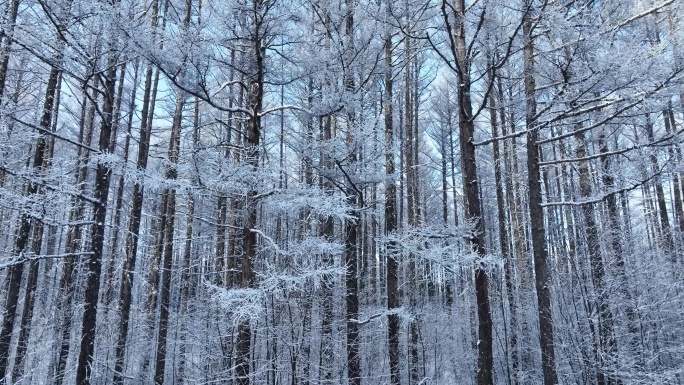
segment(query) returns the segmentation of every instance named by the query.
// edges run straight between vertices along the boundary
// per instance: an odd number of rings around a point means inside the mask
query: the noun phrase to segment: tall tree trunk
[[[78,359],[76,381],[77,385],[89,385],[92,367],[97,316],[97,309],[100,286],[100,277],[104,242],[107,206],[111,168],[105,163],[99,161],[96,170],[94,196],[96,203],[93,211],[91,235],[92,240],[91,247],[91,254],[88,259],[87,270],[87,281],[85,291],[85,299],[82,323],[80,350]],[[105,84],[104,99],[102,109],[102,120],[98,146],[100,152],[105,153],[109,150],[113,120],[113,111],[115,102],[116,68],[117,59],[114,53],[116,47],[109,47],[113,50],[107,61],[107,70],[105,74]]]
[[[42,238],[42,222],[40,218],[33,218],[27,213],[23,213],[15,235],[14,244],[12,250],[12,255],[18,257],[17,263],[10,266],[7,273],[7,285],[3,323],[0,332],[0,382],[5,384],[10,352],[10,345],[13,332],[16,313],[20,292],[21,281],[24,268],[24,260],[31,256],[26,255],[31,228],[34,222],[39,229],[41,240]],[[49,76],[43,106],[43,113],[39,124],[42,131],[37,139],[33,159],[33,171],[41,175],[49,159],[46,158],[48,146],[48,142],[45,132],[49,131],[53,117],[53,108],[56,94],[59,88],[60,71],[57,67],[53,67]],[[40,191],[37,183],[30,183],[26,192],[27,196],[35,195]],[[37,272],[37,262],[32,261],[30,265],[30,276]],[[27,292],[27,300],[35,294],[35,281],[32,290]]]
[[[627,317],[627,323],[630,352],[634,355],[638,354],[639,335],[637,315],[634,305],[630,286],[627,277],[624,257],[623,252],[622,236],[623,236],[616,193],[612,192],[615,187],[614,179],[610,167],[610,161],[608,153],[608,146],[604,135],[599,136],[599,148],[601,155],[602,182],[606,191],[606,202],[610,227],[610,244],[615,260],[615,264],[620,282],[621,286],[620,291],[624,297],[624,303],[625,313]]]
[[[360,213],[358,209],[361,203],[358,189],[352,185],[346,188],[347,199],[350,209],[350,218],[344,223],[344,243],[345,247],[344,258],[346,269],[345,281],[346,297],[346,339],[347,377],[349,385],[361,385],[361,373],[359,349],[359,324],[358,273],[358,235],[361,225]],[[353,0],[345,0],[346,9],[345,22],[346,48],[350,54],[354,49],[354,22],[355,4]],[[358,161],[358,150],[353,133],[355,120],[354,108],[346,105],[347,125],[347,145],[352,146],[348,164],[353,165]],[[355,90],[355,80],[352,72],[348,70],[345,74],[344,83],[345,90],[350,96]],[[350,179],[347,184],[353,184]],[[346,64],[351,65],[351,61]]]
[[[656,193],[657,211],[659,215],[660,223],[659,229],[661,246],[665,253],[670,255],[670,260],[674,262],[676,259],[676,254],[673,248],[674,243],[668,215],[667,205],[665,199],[665,195],[662,180],[660,176],[660,169],[659,162],[655,154],[651,154],[649,158],[652,165],[652,170],[651,172],[656,174],[654,180],[654,185]],[[647,114],[646,119],[645,128],[648,140],[650,142],[654,142],[653,123],[649,114]]]
[[[390,237],[397,231],[397,199],[396,184],[394,180],[395,168],[393,128],[393,101],[392,36],[388,30],[385,40],[385,94],[384,109],[385,131],[385,164],[388,180],[385,184],[385,206],[384,210],[385,230],[385,236]],[[398,285],[399,273],[399,251],[395,241],[388,241],[385,249],[386,269],[388,321],[388,336],[390,375],[390,385],[401,385],[400,350],[399,344],[400,330],[400,322],[399,315],[394,312],[401,306],[401,299]],[[389,14],[392,1],[388,1],[386,5]],[[443,191],[446,195],[446,186]],[[447,156],[444,152],[443,158]]]
[[[515,154],[517,150],[513,139],[505,139],[503,146],[504,178],[507,206],[510,216],[510,233],[512,247],[507,254],[512,257],[505,266],[505,274],[510,275],[511,284],[516,280],[513,275],[514,265],[518,265],[518,275],[525,274],[530,271],[527,262],[527,255],[525,250],[523,229],[522,210],[520,199],[520,192],[517,188],[518,183],[513,181],[513,162],[517,165],[518,159]],[[518,370],[520,366],[518,336],[518,305],[516,299],[516,286],[509,287],[507,278],[506,283],[508,293],[510,334],[509,342],[512,377],[511,381],[513,385],[519,384]],[[501,124],[501,132],[504,137],[508,134],[506,112],[503,106],[504,100],[504,95],[501,77],[496,77],[500,107],[498,106]]]
[[[186,223],[185,243],[183,253],[183,265],[181,277],[180,306],[180,313],[179,318],[181,323],[180,362],[178,365],[179,371],[179,375],[178,379],[180,383],[184,382],[187,357],[186,348],[186,337],[188,329],[186,320],[184,318],[191,308],[191,297],[194,297],[197,284],[194,271],[192,247],[194,226],[194,222],[195,199],[193,195],[188,196],[188,209]],[[193,133],[193,153],[199,148],[200,110],[200,104],[199,99],[195,99],[194,108]]]
[[[247,120],[245,161],[253,171],[257,171],[259,167],[260,156],[261,112],[263,107],[265,62],[265,51],[263,38],[260,28],[264,18],[256,20],[255,31],[250,42],[252,54],[254,55],[253,70],[248,78],[248,108],[250,112]],[[256,257],[257,235],[255,229],[257,225],[258,205],[257,190],[252,190],[247,193],[245,201],[245,214],[243,220],[243,255],[241,261],[242,276],[241,281],[241,288],[253,288],[255,284],[254,263]],[[251,381],[250,376],[250,368],[251,364],[250,355],[252,349],[251,342],[252,335],[250,318],[239,322],[237,332],[235,368],[237,385],[249,385]],[[264,4],[264,0],[253,0],[253,6],[255,10],[260,10]]]
[[[610,385],[616,383],[616,379],[604,372],[604,360],[607,356],[609,361],[614,358],[617,350],[613,327],[613,317],[609,307],[607,291],[605,285],[605,270],[600,248],[598,229],[593,206],[589,204],[583,204],[581,210],[583,219],[592,278],[596,298],[592,308],[598,312],[599,340],[599,345],[596,350],[597,380],[597,385]],[[592,192],[591,183],[591,178],[588,161],[580,161],[578,168],[580,196],[585,199],[591,197]],[[576,158],[581,159],[587,156],[585,138],[581,131],[575,135],[576,141]],[[580,125],[578,130],[582,130]]]
[[[513,260],[513,255],[511,251],[507,228],[510,228],[508,222],[505,208],[504,185],[502,174],[502,164],[505,160],[501,156],[500,152],[499,141],[495,140],[492,142],[493,148],[493,153],[496,193],[497,203],[499,248],[503,259],[504,274],[504,278],[509,309],[509,318],[512,326],[508,328],[504,324],[504,331],[506,339],[506,360],[508,366],[508,356],[516,347],[516,340],[515,336],[516,332],[513,328],[515,326],[516,314],[514,292],[514,279],[511,266],[511,260]],[[489,101],[490,121],[492,129],[492,137],[495,138],[499,136],[499,123],[497,115],[497,100],[492,92],[489,96]],[[513,365],[507,369],[508,382],[512,383],[511,370],[512,368],[514,381],[517,385],[517,376],[515,372],[517,369],[517,362],[513,361]],[[489,82],[495,82],[493,71],[490,70]],[[509,340],[508,334],[512,335]]]
[[[171,270],[173,258],[174,238],[176,206],[176,190],[172,188],[166,192],[167,198],[164,245],[159,303],[160,310],[156,353],[155,370],[154,380],[156,384],[163,384],[164,378],[166,359],[166,344],[167,340],[170,299]],[[185,100],[185,92],[179,91],[178,93],[174,115],[168,155],[169,161],[169,167],[166,172],[166,180],[173,180],[177,179],[177,166],[180,148],[180,132],[181,128],[183,107]]]
[[[118,385],[123,383],[125,368],[125,354],[129,330],[130,313],[132,300],[132,290],[137,258],[142,209],[144,201],[144,184],[136,179],[133,188],[132,201],[127,230],[118,302],[119,316],[118,322],[119,326],[115,354],[115,366],[113,383]],[[154,112],[152,108],[153,101],[156,97],[156,87],[158,80],[158,74],[153,78],[153,67],[150,63],[146,71],[141,114],[140,130],[136,168],[140,173],[144,173],[147,167],[149,152],[151,127],[150,122]],[[153,26],[156,22],[158,13],[158,2],[154,0],[152,11]]]
[[[112,297],[112,290],[115,264],[118,251],[118,247],[123,199],[123,192],[125,185],[124,172],[122,172],[118,181],[111,235],[110,242],[110,247],[107,259],[107,267],[105,271],[104,284],[102,291],[102,302],[106,307],[110,304]],[[123,62],[121,66],[119,78],[122,79],[119,83],[117,91],[114,119],[114,124],[109,152],[114,154],[116,145],[124,86],[125,82],[123,80],[126,74],[127,62]],[[135,67],[132,92],[129,102],[129,114],[124,147],[123,160],[124,170],[127,165],[129,153],[130,137],[132,125],[133,111],[135,107],[135,97],[137,89],[138,71],[138,62],[136,62]]]
[[[72,305],[76,289],[74,282],[77,265],[81,264],[81,260],[74,257],[69,257],[64,261],[61,274],[59,288],[57,295],[57,305],[56,313],[59,320],[59,325],[57,330],[59,349],[57,364],[54,377],[55,385],[61,385],[64,379],[66,366],[70,350],[73,312]],[[88,97],[84,91],[80,121],[79,143],[84,143],[90,148],[94,127],[94,105],[88,105]],[[88,165],[91,151],[83,147],[79,147],[76,168],[75,183],[82,195],[85,191]],[[83,226],[76,224],[68,226],[65,242],[65,254],[69,255],[83,249]],[[72,198],[68,222],[72,223],[84,219],[85,203],[77,198]],[[97,80],[94,86],[92,104],[97,102],[96,94]]]
[[[13,36],[20,0],[12,0],[9,6],[8,12],[4,21],[5,28],[0,29],[0,104],[2,101],[5,89],[9,64],[9,53],[13,40]]]
[[[171,271],[173,259],[176,206],[176,188],[170,188],[167,193],[168,197],[165,230],[165,244],[163,256],[159,305],[160,310],[156,352],[154,382],[159,385],[164,384],[167,347],[167,343],[171,286]],[[178,90],[175,109],[173,119],[171,136],[169,140],[168,164],[165,176],[167,180],[176,180],[178,176],[177,165],[179,160],[180,150],[182,118],[186,95],[184,91]],[[183,29],[188,29],[192,12],[192,0],[186,0],[186,7],[183,22]],[[186,69],[182,69],[178,77],[182,83]]]
[[[539,165],[541,148],[537,142],[539,137],[539,131],[536,120],[537,111],[536,100],[536,86],[534,76],[534,65],[533,26],[531,18],[532,8],[531,3],[526,3],[523,18],[524,60],[524,70],[526,103],[527,151],[528,187],[530,219],[532,231],[532,244],[534,260],[535,280],[537,295],[540,340],[544,385],[557,385],[558,379],[555,364],[554,337],[553,324],[551,309],[551,278],[548,265],[548,258],[542,201],[541,178]]]
[[[16,352],[12,377],[14,382],[24,375],[24,362],[31,333],[31,324],[33,317],[39,270],[39,261],[30,261],[28,274],[26,284],[25,294]],[[46,124],[50,126],[53,133],[58,117],[61,79],[62,71],[57,71],[57,79],[54,86],[53,92],[52,114],[49,118],[45,115],[41,120],[41,128],[48,128],[42,126]],[[45,225],[42,220],[36,220],[33,230],[31,251],[33,255],[39,255],[41,252],[41,247],[43,239],[43,234]],[[54,137],[51,137],[46,144],[43,162],[44,166],[42,171],[43,173],[51,166],[54,146]],[[54,252],[53,247],[46,251],[49,256]],[[46,92],[46,100],[50,94]]]
[[[416,154],[417,148],[414,113],[415,95],[413,91],[414,73],[412,56],[413,50],[413,39],[407,38],[405,42],[405,53],[407,62],[404,79],[404,124],[405,136],[404,147],[406,179],[407,224],[412,227],[418,227],[420,222],[419,195],[417,179],[418,167]],[[408,329],[409,338],[408,343],[409,358],[408,367],[410,384],[417,384],[420,380],[421,372],[418,346],[419,328],[419,321],[417,315],[409,322]],[[415,282],[419,281],[415,255],[409,254],[407,270],[408,280],[408,298],[411,311],[416,312],[417,306],[416,299],[419,289]]]
[[[467,237],[468,244],[479,257],[485,257],[485,229],[480,196],[474,140],[475,136],[474,118],[472,109],[470,67],[471,58],[466,50],[465,14],[466,6],[464,0],[455,0],[455,9],[457,24],[454,28],[454,40],[456,46],[453,53],[458,69],[458,82],[457,93],[459,112],[459,135],[463,181],[466,205],[466,219],[473,224],[473,235]],[[486,267],[478,260],[475,269],[475,288],[477,307],[478,326],[477,347],[478,353],[477,368],[477,385],[493,385],[493,349],[492,322],[489,295],[489,279]],[[447,6],[444,0],[442,6],[444,11]],[[443,11],[446,18],[447,14]]]
[[[334,318],[333,309],[334,293],[333,291],[335,283],[332,277],[327,277],[321,284],[321,349],[320,354],[319,377],[323,384],[332,384],[333,379],[334,351],[333,324]],[[324,171],[329,174],[321,178],[322,187],[328,194],[332,194],[334,187],[329,179],[333,169],[333,159],[327,154],[321,154],[321,160]],[[320,217],[320,235],[330,242],[333,242],[334,232],[334,220],[331,216]],[[329,143],[332,139],[332,116],[327,116],[322,119],[322,138],[324,142]],[[334,265],[334,257],[331,253],[325,252],[322,256],[322,263],[325,268],[332,268]]]

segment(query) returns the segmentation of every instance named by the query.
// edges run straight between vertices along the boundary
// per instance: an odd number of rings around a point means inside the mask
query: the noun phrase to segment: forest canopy
[[[669,0],[304,0],[0,0],[0,384],[220,384],[243,385],[596,384],[600,385],[681,384],[684,379],[684,135],[684,2]]]

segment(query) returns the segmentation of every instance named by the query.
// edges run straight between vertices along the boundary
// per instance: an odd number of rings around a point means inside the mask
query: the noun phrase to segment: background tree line
[[[0,380],[4,384],[339,384],[681,384],[684,379],[683,207],[682,126],[684,119],[684,7],[677,1],[432,0],[372,1],[207,0],[0,0],[0,257],[1,277]]]

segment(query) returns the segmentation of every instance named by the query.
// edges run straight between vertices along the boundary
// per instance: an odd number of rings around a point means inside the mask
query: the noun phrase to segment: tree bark
[[[125,184],[123,171],[118,180],[117,189],[109,250],[107,258],[107,267],[105,271],[104,283],[101,300],[104,306],[109,306],[112,298],[112,288],[113,284],[115,263],[117,257],[123,199],[124,184]],[[124,88],[127,64],[126,60],[121,66],[119,78],[122,79],[119,83],[117,91],[116,102],[114,116],[114,123],[109,152],[114,154],[116,146],[123,92]],[[130,137],[131,129],[132,125],[133,111],[135,107],[135,96],[137,87],[138,73],[138,63],[136,61],[132,92],[129,103],[129,113],[123,157],[123,165],[127,165],[129,153]]]
[[[12,0],[4,23],[8,27],[0,29],[0,102],[2,102],[5,89],[9,64],[9,53],[13,40],[13,34],[16,22],[20,0]]]
[[[261,112],[263,107],[265,60],[264,38],[261,34],[262,19],[255,20],[255,29],[251,42],[251,50],[255,60],[252,64],[253,73],[248,77],[248,105],[250,113],[247,120],[246,141],[247,154],[244,161],[255,171],[259,170],[261,123]],[[254,231],[257,225],[258,206],[257,191],[253,189],[247,193],[245,201],[245,214],[243,220],[243,254],[241,262],[242,273],[241,282],[241,288],[253,288],[255,284],[254,261],[256,257],[257,233]],[[251,340],[252,336],[250,319],[240,321],[237,332],[235,369],[237,377],[236,385],[249,385],[251,381],[250,376],[250,366]],[[255,13],[259,12],[265,4],[263,0],[252,0]]]
[[[596,349],[597,385],[608,385],[615,384],[617,379],[604,373],[604,361],[606,357],[610,360],[614,358],[617,350],[613,327],[614,321],[609,306],[609,300],[605,285],[605,269],[600,249],[598,230],[593,206],[589,204],[583,204],[581,210],[583,219],[592,278],[596,298],[592,307],[598,312],[599,344]],[[580,161],[578,166],[580,197],[584,198],[590,198],[592,193],[589,165],[587,161]],[[584,134],[580,132],[575,135],[576,141],[576,158],[581,159],[587,156]]]
[[[393,81],[392,58],[392,34],[388,31],[385,40],[385,94],[384,109],[385,131],[385,160],[386,174],[388,179],[385,185],[385,206],[384,210],[385,230],[385,236],[390,237],[397,231],[397,201],[396,183],[393,179],[395,172],[393,116]],[[385,249],[387,297],[388,319],[388,336],[390,375],[390,385],[401,385],[400,350],[399,352],[400,322],[399,315],[394,313],[401,305],[401,299],[398,286],[399,254],[397,245],[395,241],[388,241]],[[388,14],[391,6],[391,1],[387,1]]]
[[[99,162],[96,169],[94,197],[97,202],[93,210],[91,236],[92,240],[91,249],[92,254],[88,257],[87,270],[87,281],[85,291],[85,299],[82,323],[80,350],[78,360],[76,381],[77,385],[89,385],[92,367],[97,316],[97,308],[100,286],[100,278],[104,241],[107,206],[111,169],[107,164]],[[111,52],[107,62],[107,70],[105,74],[105,89],[102,110],[102,120],[98,148],[100,152],[105,153],[109,150],[113,120],[113,112],[115,101],[116,68],[117,58]],[[113,52],[115,47],[111,47]]]
[[[533,27],[531,18],[532,6],[528,3],[524,12],[523,21],[525,94],[526,98],[527,152],[528,186],[530,218],[532,231],[532,243],[539,319],[540,340],[544,385],[556,385],[558,381],[555,365],[554,336],[551,308],[551,278],[548,265],[548,256],[542,202],[541,179],[539,163],[541,149],[537,142],[539,137],[539,131],[536,120],[537,111],[536,100],[536,88],[534,76],[534,50],[532,34]]]
[[[611,172],[609,155],[607,155],[608,147],[605,137],[602,134],[599,138],[599,148],[601,155],[602,182],[607,194],[605,199],[608,211],[608,215],[610,226],[610,244],[615,260],[615,265],[620,279],[621,287],[620,291],[624,297],[624,303],[625,313],[627,317],[627,325],[629,336],[629,347],[633,355],[638,354],[639,348],[639,331],[637,321],[637,315],[634,305],[631,290],[627,276],[625,262],[623,254],[622,227],[620,221],[620,217],[616,194],[611,192],[615,187],[614,179]]]
[[[0,381],[5,384],[10,350],[10,345],[13,332],[16,313],[20,292],[21,279],[23,274],[25,258],[30,257],[26,253],[32,225],[36,222],[36,227],[40,229],[40,236],[42,240],[42,223],[40,218],[33,218],[25,212],[21,217],[15,236],[14,244],[12,250],[12,255],[20,259],[17,263],[9,267],[7,274],[7,287],[3,323],[0,332]],[[43,106],[43,113],[39,124],[43,132],[49,131],[53,117],[53,109],[55,96],[59,88],[60,70],[56,67],[52,67],[48,80]],[[50,160],[46,158],[48,146],[47,136],[42,132],[37,140],[33,158],[33,171],[39,174],[43,173],[46,164]],[[26,192],[27,196],[35,195],[40,191],[37,183],[30,183]],[[37,262],[32,261],[30,265],[30,279],[37,271]],[[30,292],[27,285],[27,300],[35,294],[35,282]],[[33,252],[39,251],[39,244],[38,249],[34,248]]]
[[[142,182],[136,182],[133,187],[132,202],[130,211],[124,252],[125,256],[122,268],[118,302],[119,316],[118,322],[119,330],[115,352],[115,365],[113,383],[118,385],[123,383],[125,368],[125,354],[128,337],[134,275],[136,266],[142,210],[144,199],[144,186]],[[150,63],[146,71],[141,116],[141,121],[136,168],[140,173],[144,173],[147,167],[149,153],[151,125],[149,117],[153,115],[150,102],[157,96],[151,91],[157,87],[153,82],[153,67]],[[153,20],[156,20],[158,9],[156,0],[153,4]],[[155,77],[154,82],[158,81],[158,77]]]
[[[453,28],[455,46],[452,51],[456,64],[458,79],[457,96],[459,111],[459,135],[463,184],[466,206],[466,219],[473,224],[473,235],[467,237],[468,244],[479,257],[485,257],[485,229],[480,196],[474,139],[475,135],[474,119],[472,106],[470,68],[472,58],[466,50],[466,42],[465,19],[466,6],[464,0],[456,0],[454,6],[456,24]],[[489,295],[489,278],[485,266],[477,260],[475,270],[475,288],[477,308],[478,327],[477,346],[478,355],[477,366],[477,385],[493,385],[493,347],[492,322]],[[446,22],[451,22],[446,12],[447,4],[443,0],[442,11]]]
[[[516,349],[516,332],[514,328],[516,325],[516,313],[514,291],[514,279],[511,266],[511,262],[513,259],[507,230],[509,226],[505,209],[504,183],[502,173],[502,163],[506,161],[501,157],[500,150],[499,141],[495,140],[492,144],[493,150],[493,155],[497,203],[499,248],[503,259],[504,277],[509,312],[510,328],[506,328],[504,324],[504,331],[506,335],[506,348],[507,363],[508,365],[508,355]],[[497,115],[498,106],[496,98],[492,92],[489,96],[489,101],[490,121],[492,129],[492,137],[495,138],[499,136],[499,123]],[[512,366],[508,368],[507,373],[509,383],[515,382],[517,385],[517,359],[512,361]],[[490,71],[489,82],[495,82],[496,80],[491,70]],[[507,335],[511,334],[510,339]]]

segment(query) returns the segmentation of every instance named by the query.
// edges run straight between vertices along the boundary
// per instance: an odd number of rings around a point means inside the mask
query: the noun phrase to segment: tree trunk
[[[255,171],[259,170],[261,125],[261,113],[263,106],[265,65],[265,52],[263,38],[260,34],[260,29],[263,19],[258,19],[255,26],[256,33],[252,36],[251,49],[254,56],[253,73],[249,76],[248,97],[248,108],[250,112],[247,120],[246,141],[246,151],[245,162]],[[257,191],[253,189],[247,193],[245,201],[245,214],[243,220],[243,254],[241,262],[242,273],[241,282],[241,288],[253,288],[255,284],[255,277],[253,264],[256,257],[257,239],[257,233],[254,231],[257,225],[258,206]],[[236,385],[249,385],[251,381],[250,376],[250,366],[251,340],[252,336],[250,319],[240,321],[237,332],[235,369],[237,378]],[[254,0],[254,9],[260,9],[264,4],[264,0]]]
[[[610,361],[616,355],[617,349],[613,327],[613,317],[609,308],[608,295],[605,286],[605,270],[600,248],[598,229],[595,217],[593,206],[589,204],[583,204],[581,210],[583,219],[592,278],[596,299],[592,307],[598,312],[599,338],[599,345],[596,349],[597,385],[610,385],[616,383],[616,379],[604,372],[604,360],[607,356]],[[580,161],[578,168],[580,196],[585,199],[591,197],[592,192],[589,165],[587,161]],[[587,156],[586,146],[583,132],[575,134],[576,142],[576,158],[581,159]]]
[[[126,236],[120,288],[118,301],[119,317],[118,321],[119,327],[115,352],[115,365],[113,383],[117,385],[122,384],[125,370],[125,354],[129,329],[130,314],[132,298],[132,290],[135,270],[136,266],[142,209],[144,201],[144,187],[142,182],[136,182],[133,187],[132,202]],[[151,127],[149,123],[154,112],[151,108],[152,102],[156,97],[155,92],[158,75],[153,79],[153,67],[149,63],[145,77],[145,84],[141,114],[141,121],[136,168],[139,172],[144,173],[147,167],[149,152]],[[153,1],[153,20],[155,20],[158,12],[157,2]]]
[[[681,187],[681,174],[676,170],[674,170],[672,178],[673,202],[674,208],[675,220],[677,223],[679,238],[684,234],[684,214],[683,199]],[[675,131],[676,123],[671,106],[669,105],[667,109],[663,110],[664,125],[667,135],[674,131]],[[668,148],[668,153],[671,159],[674,159],[678,162],[682,162],[681,148],[675,146]]]
[[[544,225],[544,214],[542,204],[541,178],[539,165],[540,147],[537,142],[539,135],[536,119],[537,112],[536,99],[536,88],[534,76],[534,49],[532,37],[531,5],[526,4],[523,19],[525,95],[526,99],[527,151],[528,186],[530,218],[532,233],[532,244],[534,259],[535,283],[537,294],[542,365],[544,385],[556,385],[558,381],[555,365],[554,336],[551,308],[551,279],[548,264],[548,255],[546,243],[546,233]]]
[[[659,215],[660,223],[659,231],[660,233],[660,243],[663,250],[666,254],[670,254],[670,260],[676,263],[676,254],[673,248],[674,243],[670,226],[667,207],[665,199],[664,190],[660,173],[661,172],[658,159],[654,153],[649,156],[652,166],[652,171],[655,175],[654,181],[654,185],[656,193],[657,207],[657,211]],[[647,114],[645,128],[647,135],[648,142],[654,142],[653,123],[649,114]]]
[[[623,254],[622,239],[622,227],[620,223],[620,217],[616,194],[611,191],[615,188],[614,179],[611,173],[609,156],[607,155],[608,147],[604,135],[599,136],[599,147],[601,154],[602,181],[606,192],[606,202],[610,227],[610,244],[615,260],[615,264],[621,283],[621,292],[624,297],[624,303],[625,313],[627,317],[627,325],[629,336],[629,347],[632,354],[637,356],[639,349],[639,334],[636,311],[634,305],[629,283],[625,269],[625,262]]]
[[[457,93],[459,112],[459,136],[464,190],[466,205],[466,217],[473,225],[473,235],[467,238],[468,244],[479,257],[485,257],[485,229],[480,196],[474,140],[475,132],[471,95],[471,81],[469,67],[472,58],[468,56],[464,23],[466,8],[464,0],[456,0],[455,5],[456,17],[459,23],[454,29],[456,46],[453,53],[458,67],[458,84]],[[491,312],[489,298],[489,278],[485,266],[477,260],[475,270],[475,289],[477,306],[478,328],[477,344],[478,356],[477,364],[478,368],[477,385],[493,385],[493,345]]]
[[[163,256],[159,305],[160,310],[156,352],[154,383],[160,385],[164,384],[167,347],[167,342],[171,286],[171,271],[173,259],[176,206],[176,190],[172,188],[167,191],[168,197],[165,230],[165,244]],[[166,179],[172,181],[177,179],[177,165],[179,160],[180,150],[182,118],[186,95],[184,91],[178,90],[173,120],[171,136],[169,140],[168,164],[166,172]],[[188,28],[192,11],[192,0],[186,0],[185,16],[183,22],[184,29]],[[186,69],[182,69],[179,75],[180,83],[184,77]]]
[[[93,210],[91,236],[92,240],[91,249],[92,254],[88,257],[87,274],[87,281],[85,291],[85,299],[82,323],[80,350],[78,361],[76,381],[77,385],[89,385],[92,368],[96,326],[97,308],[100,286],[100,278],[104,240],[107,209],[107,202],[111,172],[110,167],[104,163],[98,163],[96,171],[94,197],[97,202]],[[102,120],[98,147],[99,151],[105,153],[109,150],[110,144],[115,97],[116,69],[117,59],[112,52],[108,58],[104,84],[105,88],[102,110]]]
[[[384,210],[385,230],[385,236],[392,236],[397,230],[397,198],[396,185],[394,180],[395,168],[393,128],[393,82],[392,59],[392,35],[388,31],[385,41],[385,99],[384,103],[385,137],[385,164],[388,180],[385,184],[385,206]],[[388,320],[388,336],[390,375],[390,385],[401,385],[400,348],[399,344],[400,328],[400,322],[399,315],[393,312],[401,306],[401,299],[398,286],[399,254],[397,245],[395,241],[388,241],[386,247],[386,273]],[[392,2],[387,2],[388,13]]]
[[[173,258],[175,220],[176,208],[176,190],[172,188],[166,192],[167,200],[165,228],[164,245],[159,303],[160,310],[154,378],[155,384],[163,385],[166,360],[166,344],[167,338],[170,298],[171,270]],[[177,180],[177,166],[180,149],[180,135],[185,94],[180,90],[178,93],[174,115],[169,147],[169,167],[166,172],[166,180]],[[190,4],[188,4],[188,14],[190,11]]]
[[[9,53],[13,40],[13,36],[20,0],[12,0],[5,20],[3,20],[6,27],[0,30],[0,103],[2,102],[5,89],[9,64]]]
[[[12,377],[15,382],[23,376],[24,368],[24,361],[31,333],[31,324],[33,315],[39,270],[39,261],[30,261],[29,266],[25,294],[20,327],[20,332],[18,338]],[[41,120],[41,128],[47,129],[49,126],[53,132],[53,128],[57,121],[60,94],[61,76],[62,72],[57,70],[57,76],[51,97],[49,89],[46,93],[46,100],[52,97],[51,116],[47,117],[47,111]],[[45,226],[42,220],[36,220],[33,230],[33,237],[31,249],[33,255],[40,255],[44,229]],[[54,146],[54,137],[48,139],[45,148],[45,152],[43,161],[44,165],[42,172],[44,172],[51,166]],[[52,253],[52,250],[47,250],[48,255]],[[46,102],[44,109],[48,107]],[[51,77],[48,84],[51,84]]]
[[[185,242],[182,261],[183,265],[181,277],[180,308],[179,322],[181,322],[180,361],[178,365],[179,369],[179,383],[184,382],[187,357],[186,356],[186,345],[187,323],[184,317],[191,308],[191,297],[194,297],[197,284],[195,276],[192,258],[193,258],[192,247],[193,238],[195,201],[194,196],[190,195],[188,198],[188,209],[186,223],[186,227]],[[194,105],[193,136],[193,151],[197,151],[199,145],[200,113],[200,106],[199,99],[196,99]]]
[[[527,255],[525,250],[523,229],[522,210],[520,199],[520,192],[517,188],[518,183],[513,181],[513,163],[517,166],[518,159],[515,155],[516,148],[514,139],[505,139],[503,159],[505,171],[503,175],[505,185],[507,206],[510,216],[510,236],[512,237],[511,248],[508,253],[511,257],[504,269],[504,274],[509,275],[511,284],[515,281],[514,275],[516,260],[519,267],[518,276],[530,271],[527,262]],[[516,286],[508,287],[509,280],[505,278],[508,293],[510,334],[509,342],[512,377],[511,381],[513,385],[519,385],[518,372],[520,368],[518,338],[518,305],[516,299]],[[496,77],[500,104],[499,109],[501,124],[501,132],[504,137],[508,134],[506,112],[503,106],[504,100],[504,95],[501,77]],[[518,289],[526,289],[522,287]]]
[[[42,240],[42,223],[37,224],[43,220],[36,218],[32,218],[26,213],[21,216],[20,223],[17,230],[12,251],[12,255],[19,259],[16,263],[10,266],[7,273],[7,287],[3,323],[0,332],[0,381],[5,384],[10,351],[10,346],[20,291],[21,280],[24,268],[24,260],[30,256],[25,255],[32,225],[35,221]],[[41,175],[49,159],[46,158],[48,143],[45,133],[51,126],[55,96],[59,88],[60,71],[57,67],[53,67],[49,76],[43,106],[43,113],[39,124],[42,130],[37,140],[33,158],[33,171]],[[35,195],[40,191],[37,183],[30,183],[26,192],[27,196]],[[30,267],[30,276],[37,272],[37,262],[32,261]],[[35,294],[35,281],[31,292],[27,291],[27,300]]]
[[[349,385],[361,385],[361,374],[359,348],[359,325],[358,274],[358,235],[361,224],[360,214],[358,210],[360,203],[359,191],[353,186],[347,186],[346,191],[348,203],[351,209],[348,213],[351,217],[344,223],[344,242],[345,246],[344,257],[346,269],[345,283],[346,295],[346,333],[347,377]],[[354,18],[355,8],[353,0],[345,0],[346,7],[345,24],[345,33],[348,52],[353,52],[354,46]],[[353,134],[355,118],[353,108],[346,107],[347,120],[347,144],[352,146],[348,164],[353,165],[357,162],[358,156]],[[344,80],[345,91],[349,96],[355,91],[355,80],[351,72],[346,72]]]
[[[118,251],[118,247],[123,199],[124,184],[125,184],[123,171],[118,181],[111,235],[110,242],[110,247],[107,259],[107,269],[105,270],[104,285],[102,292],[102,302],[105,307],[109,306],[112,298],[112,290],[114,275],[114,269]],[[114,118],[114,124],[109,152],[114,154],[115,150],[120,116],[124,82],[126,73],[127,61],[121,64],[120,76],[121,80],[118,85]],[[136,61],[132,92],[129,103],[129,113],[123,157],[123,164],[127,165],[128,161],[131,129],[132,125],[133,113],[135,106],[135,96],[137,88],[138,72],[138,63]]]
[[[64,375],[71,344],[71,334],[73,311],[71,307],[76,289],[73,284],[77,265],[81,265],[81,259],[76,257],[68,257],[63,265],[57,297],[57,307],[56,314],[61,318],[57,335],[61,338],[57,341],[60,345],[55,376],[55,385],[61,385]],[[80,119],[79,142],[91,147],[94,126],[94,105],[88,105],[88,96],[84,94]],[[90,158],[90,150],[80,147],[78,151],[78,160],[76,164],[75,183],[81,194],[85,193],[88,165]],[[65,243],[65,254],[70,255],[83,249],[83,226],[76,224],[68,226]],[[71,201],[72,206],[69,215],[69,222],[73,223],[83,219],[85,215],[86,203],[74,197]],[[92,103],[97,103],[96,90],[93,90]],[[93,88],[97,88],[97,78],[95,84]]]
[[[506,335],[510,333],[511,337],[506,339],[506,360],[508,366],[508,355],[516,349],[516,331],[514,330],[516,318],[516,314],[514,292],[514,278],[512,273],[511,262],[513,259],[513,255],[511,251],[507,229],[509,226],[505,209],[504,182],[502,179],[502,164],[504,161],[500,154],[499,142],[495,139],[492,143],[497,203],[499,247],[503,260],[504,274],[504,278],[509,309],[510,329],[504,325],[504,332]],[[492,92],[489,96],[489,101],[490,121],[492,129],[492,137],[495,138],[499,136],[497,112],[498,107],[496,99]],[[507,368],[508,383],[512,383],[511,370],[512,369],[515,384],[517,384],[517,360],[513,361],[511,368]],[[490,82],[495,82],[494,75],[490,69]]]

